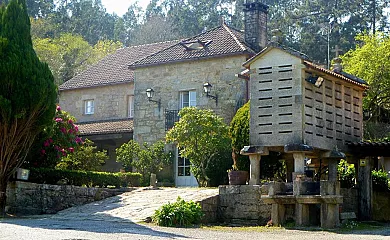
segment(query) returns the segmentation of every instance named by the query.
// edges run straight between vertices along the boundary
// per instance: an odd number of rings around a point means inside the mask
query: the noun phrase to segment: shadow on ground
[[[3,223],[21,226],[31,228],[36,228],[54,230],[64,230],[81,231],[97,233],[116,234],[133,234],[147,236],[170,238],[188,238],[182,235],[160,231],[152,229],[147,226],[138,224],[131,222],[123,222],[123,219],[118,219],[112,218],[111,221],[83,220],[76,220],[58,219],[54,219],[50,217],[44,218],[10,218],[0,219],[0,223]]]

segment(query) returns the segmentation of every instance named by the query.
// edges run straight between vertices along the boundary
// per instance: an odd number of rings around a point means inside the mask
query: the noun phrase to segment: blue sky
[[[132,4],[136,2],[138,2],[138,5],[144,8],[145,9],[150,0],[105,0],[101,0],[102,3],[106,9],[107,13],[111,13],[115,12],[118,16],[122,16],[123,14],[127,12],[128,7]]]

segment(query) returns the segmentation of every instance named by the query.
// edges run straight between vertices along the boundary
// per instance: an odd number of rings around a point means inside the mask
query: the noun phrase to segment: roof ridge
[[[157,42],[142,44],[138,45],[134,45],[126,47],[124,47],[117,50],[119,50],[129,48],[135,48],[149,46],[151,45],[164,44],[166,43],[179,41],[179,39],[174,39],[176,40],[170,40]]]
[[[220,28],[223,26],[218,26],[211,29],[196,35],[188,38],[185,38],[177,41],[181,41],[168,47],[160,50],[161,51],[154,52],[154,53],[147,56],[132,63],[128,64],[129,68],[131,68],[130,66],[142,61],[143,60],[156,55],[160,53],[176,46],[179,44],[184,41],[188,41],[192,39],[196,38],[208,32],[210,32],[218,28]]]
[[[245,51],[247,50],[244,45],[240,42],[232,31],[231,31],[229,26],[228,26],[224,23],[222,23],[222,27],[227,31],[236,42],[244,52]]]

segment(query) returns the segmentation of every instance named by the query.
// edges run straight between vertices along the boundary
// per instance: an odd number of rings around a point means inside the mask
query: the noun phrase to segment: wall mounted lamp
[[[147,97],[149,102],[154,102],[158,104],[159,112],[161,108],[161,99],[157,100],[153,100],[152,98],[154,97],[154,90],[151,88],[150,88],[146,90]]]
[[[214,99],[216,101],[216,105],[218,105],[218,95],[212,96],[214,95],[210,95],[211,90],[212,86],[210,83],[207,82],[203,84],[204,92],[205,92],[207,97],[210,98]]]

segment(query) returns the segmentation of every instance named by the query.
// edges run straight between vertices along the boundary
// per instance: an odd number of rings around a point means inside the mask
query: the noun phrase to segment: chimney
[[[258,52],[264,48],[268,44],[267,37],[267,24],[268,6],[264,4],[259,2],[259,0],[246,0],[246,3],[244,4],[245,24],[245,42],[253,49]]]

